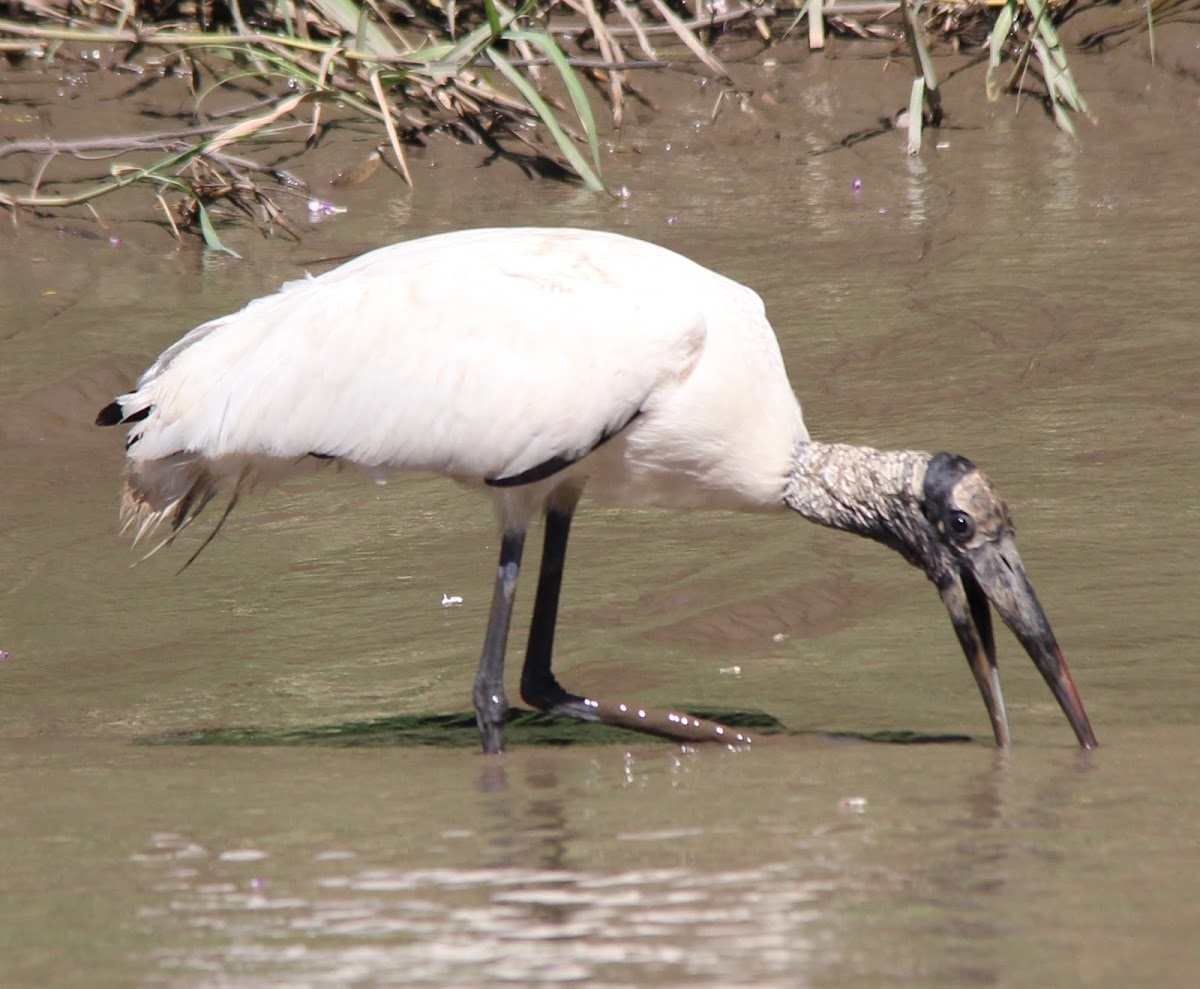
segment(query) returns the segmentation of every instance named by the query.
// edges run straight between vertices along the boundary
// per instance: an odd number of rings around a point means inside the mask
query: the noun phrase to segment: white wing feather
[[[131,393],[118,399],[124,412],[151,409],[130,431],[130,476],[144,488],[133,516],[164,515],[176,507],[202,471],[208,486],[313,453],[352,462],[377,477],[402,468],[426,469],[470,481],[515,475],[553,458],[572,459],[629,420],[662,384],[687,374],[705,344],[704,291],[715,281],[750,293],[673,253],[626,238],[587,232],[506,229],[449,235],[382,248],[316,278],[293,282],[238,312],[199,326],[162,354]]]

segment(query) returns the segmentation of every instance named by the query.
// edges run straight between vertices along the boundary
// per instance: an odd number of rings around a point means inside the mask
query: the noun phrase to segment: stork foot
[[[749,748],[753,741],[752,736],[744,731],[711,720],[699,718],[682,712],[649,708],[637,705],[607,702],[583,697],[582,702],[588,719],[642,733],[689,743],[714,742],[731,747]]]
[[[698,718],[685,713],[603,701],[570,693],[551,677],[548,682],[534,683],[522,682],[521,695],[525,702],[546,713],[610,725],[637,732],[684,742],[713,742],[736,747],[750,747],[753,738],[744,731],[710,720]]]

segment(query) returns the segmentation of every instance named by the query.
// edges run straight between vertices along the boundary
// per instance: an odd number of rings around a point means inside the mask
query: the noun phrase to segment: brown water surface
[[[358,985],[819,986],[1193,986],[1200,975],[1200,674],[1196,658],[1200,467],[1200,210],[1191,163],[1200,159],[1196,79],[1126,51],[1079,67],[1100,122],[1077,147],[1053,135],[1033,105],[960,103],[960,116],[919,159],[907,159],[895,133],[816,157],[808,153],[870,123],[864,106],[904,94],[903,78],[835,61],[757,77],[756,98],[709,123],[713,89],[686,82],[684,123],[643,120],[609,156],[609,177],[630,190],[619,202],[477,166],[436,145],[414,158],[418,189],[410,194],[387,175],[335,194],[350,212],[310,229],[300,245],[232,230],[246,262],[174,246],[157,226],[122,228],[120,246],[39,224],[0,228],[0,643],[0,978],[3,986],[313,987]],[[765,709],[796,729],[974,734],[973,743],[893,746],[800,735],[772,739],[745,753],[643,742],[554,750],[530,747],[487,760],[466,749],[142,746],[137,741],[192,728],[331,724],[467,707],[497,544],[486,503],[442,480],[410,477],[380,489],[353,475],[309,478],[243,506],[199,563],[178,577],[179,550],[140,565],[114,533],[121,436],[90,426],[95,412],[184,330],[296,276],[320,259],[442,229],[505,223],[574,224],[627,232],[672,246],[757,288],[765,297],[814,436],[964,452],[984,467],[1010,499],[1029,571],[1062,642],[1103,747],[1082,754],[1037,674],[1005,632],[999,646],[1016,748],[1001,755],[935,595],[920,575],[880,548],[785,519],[584,510],[566,580],[559,667],[566,684],[650,702]],[[867,78],[872,96],[845,96]]]

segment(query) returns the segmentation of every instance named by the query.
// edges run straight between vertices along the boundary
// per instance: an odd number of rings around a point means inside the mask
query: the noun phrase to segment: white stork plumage
[[[525,701],[542,710],[687,739],[740,739],[724,726],[574,695],[558,684],[550,666],[568,528],[583,490],[611,504],[797,513],[813,522],[872,538],[896,550],[936,584],[986,704],[998,746],[1011,744],[998,678],[989,601],[1040,669],[1084,748],[1097,742],[1062,655],[1017,554],[1007,507],[985,476],[963,457],[822,443],[810,440],[761,299],[753,291],[664,248],[623,236],[583,230],[522,228],[460,231],[383,247],[319,276],[296,281],[234,313],[200,325],[167,349],[130,390],[99,413],[98,425],[129,425],[123,517],[140,538],[168,519],[172,538],[221,490],[230,491],[230,510],[242,493],[316,458],[352,464],[379,481],[405,468],[436,472],[490,492],[501,532],[501,560],[473,697],[485,752],[501,752],[508,707],[503,684],[504,657],[525,533],[537,514],[545,513],[545,542],[520,692]]]

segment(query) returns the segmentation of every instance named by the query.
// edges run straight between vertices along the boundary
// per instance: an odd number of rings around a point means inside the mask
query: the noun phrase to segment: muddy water
[[[963,106],[942,147],[908,161],[891,134],[826,155],[807,154],[869,124],[884,82],[836,61],[780,79],[763,73],[748,110],[708,120],[714,94],[688,82],[686,125],[637,124],[608,166],[631,193],[620,203],[473,168],[436,147],[416,159],[417,193],[381,181],[335,193],[348,214],[310,229],[301,246],[231,233],[247,262],[176,249],[152,226],[123,228],[119,245],[37,227],[0,231],[0,649],[0,983],[9,986],[659,985],[664,986],[1195,985],[1200,786],[1196,626],[1200,213],[1187,163],[1200,152],[1195,83],[1129,53],[1083,68],[1084,87],[1103,122],[1076,151],[1031,111]],[[591,511],[581,515],[565,592],[560,669],[565,683],[655,701],[765,709],[796,729],[973,734],[973,743],[891,746],[795,734],[743,754],[642,742],[551,750],[531,746],[488,761],[467,750],[146,746],[135,743],[185,728],[326,724],[466,707],[496,546],[486,505],[445,482],[412,478],[379,489],[353,476],[306,479],[245,506],[197,565],[178,577],[179,552],[130,570],[131,553],[113,534],[120,437],[90,428],[93,413],[184,329],[293,277],[317,259],[439,229],[515,222],[574,223],[656,239],[753,285],[765,295],[813,433],[823,438],[964,451],[988,469],[1014,506],[1025,561],[1062,641],[1103,748],[1080,754],[1055,705],[1011,638],[999,644],[1016,750],[993,751],[981,705],[932,590],[884,550],[786,520]],[[876,87],[852,101],[848,79]]]

